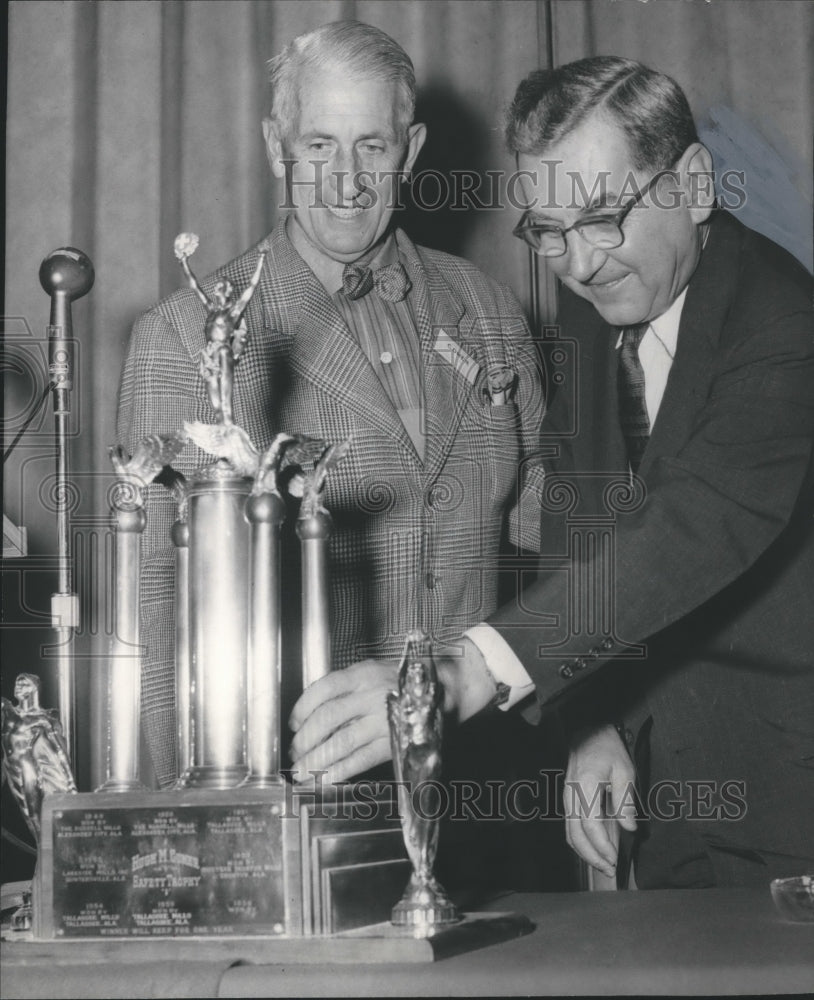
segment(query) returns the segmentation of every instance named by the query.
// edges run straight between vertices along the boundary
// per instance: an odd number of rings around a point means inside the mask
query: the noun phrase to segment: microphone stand
[[[62,725],[71,764],[76,769],[75,679],[73,656],[73,632],[79,625],[79,598],[72,588],[70,517],[70,493],[67,437],[69,429],[74,360],[71,302],[89,293],[94,281],[94,270],[90,259],[81,251],[68,247],[55,250],[43,260],[39,273],[40,283],[51,298],[50,322],[48,328],[49,350],[49,377],[54,409],[56,454],[56,492],[58,567],[58,591],[51,597],[51,624],[56,633],[59,717]]]

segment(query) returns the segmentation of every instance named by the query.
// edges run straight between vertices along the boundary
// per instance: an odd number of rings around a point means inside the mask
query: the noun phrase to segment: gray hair
[[[299,73],[307,69],[314,70],[342,69],[362,79],[373,79],[396,83],[400,95],[397,126],[405,137],[414,115],[416,89],[414,67],[408,55],[389,35],[371,25],[351,20],[330,22],[295,38],[280,54],[268,61],[268,76],[271,92],[271,119],[275,124],[279,136],[284,136],[293,122],[298,109],[297,96],[297,81]]]
[[[624,131],[628,139],[635,169],[665,169],[671,167],[698,137],[691,111],[685,94],[674,80],[635,61],[615,56],[597,56],[576,61],[551,70],[535,71],[520,83],[507,115],[506,140],[510,149],[517,153],[539,154],[568,135],[591,115],[604,113]]]

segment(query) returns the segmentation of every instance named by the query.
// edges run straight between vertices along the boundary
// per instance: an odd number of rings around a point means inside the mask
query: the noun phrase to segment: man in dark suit
[[[245,317],[249,337],[235,369],[234,418],[261,452],[281,430],[336,442],[351,439],[350,453],[326,480],[325,504],[332,514],[331,573],[333,663],[338,668],[370,655],[398,662],[408,632],[419,627],[441,642],[492,612],[497,604],[497,556],[508,513],[519,495],[518,462],[536,448],[542,401],[538,365],[521,308],[510,291],[461,259],[415,245],[392,222],[401,180],[410,172],[425,140],[425,125],[414,123],[415,79],[409,57],[389,36],[368,25],[347,21],[328,24],[295,40],[271,64],[272,109],[263,127],[272,170],[284,183],[288,214],[264,241],[201,281],[205,301],[219,281],[228,280],[239,294],[253,277],[261,247],[268,253]],[[216,419],[199,368],[207,316],[199,294],[185,289],[162,301],[139,320],[132,335],[121,386],[118,435],[130,453],[145,435],[174,433],[187,421]],[[162,784],[174,780],[173,553],[168,534],[176,513],[168,491],[157,485],[149,489],[147,533],[144,542],[142,633],[146,641],[143,674],[143,715],[150,749]],[[373,672],[358,702],[382,704],[389,682]],[[212,460],[189,443],[175,465],[184,474]],[[504,395],[492,385],[495,371],[511,375]],[[286,656],[283,685],[296,670],[296,657]]]
[[[617,859],[614,823],[633,831],[640,803],[649,817],[638,829],[636,876],[639,887],[766,884],[771,877],[801,873],[814,867],[814,539],[811,462],[814,433],[814,342],[810,277],[790,255],[714,206],[711,157],[697,136],[686,98],[674,81],[627,59],[600,57],[533,74],[517,90],[508,130],[528,208],[516,231],[542,256],[561,283],[560,334],[549,353],[555,391],[542,436],[550,456],[542,505],[540,574],[536,583],[463,639],[461,657],[438,660],[450,711],[467,718],[496,699],[508,705],[533,690],[548,722],[553,705],[570,730],[571,748],[565,794],[569,843],[592,865],[613,876]],[[324,688],[351,683],[353,669]],[[314,737],[309,762],[326,745]],[[343,716],[336,700],[331,725]]]

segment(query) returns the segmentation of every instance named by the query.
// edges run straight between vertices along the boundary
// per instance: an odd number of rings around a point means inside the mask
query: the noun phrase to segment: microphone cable
[[[4,465],[21,438],[34,419],[42,409],[47,399],[49,392],[56,387],[53,382],[49,381],[46,385],[35,407],[18,432],[6,451],[3,453],[3,463]]]

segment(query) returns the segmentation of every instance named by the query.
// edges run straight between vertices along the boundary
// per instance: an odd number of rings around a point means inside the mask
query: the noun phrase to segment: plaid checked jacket
[[[423,463],[368,361],[314,274],[295,251],[281,222],[267,238],[269,253],[258,287],[245,314],[250,336],[235,373],[234,418],[261,450],[280,429],[335,441],[352,438],[350,453],[328,479],[324,498],[335,525],[330,545],[333,661],[340,668],[365,657],[398,657],[407,631],[419,626],[439,640],[452,639],[496,609],[498,549],[507,511],[513,506],[512,539],[535,548],[539,519],[532,469],[543,405],[537,359],[521,309],[511,292],[459,258],[415,246],[398,230],[398,246],[414,288],[411,297],[421,343],[426,449]],[[130,453],[147,433],[174,433],[186,420],[215,421],[197,363],[205,341],[205,309],[192,290],[180,290],[161,302],[136,322],[123,371],[119,411],[119,439]],[[143,662],[142,711],[146,735],[160,782],[174,778],[173,550],[168,534],[176,513],[168,491],[155,485],[149,488],[141,581]],[[515,399],[506,406],[491,406],[484,382],[488,363],[506,363],[518,375]],[[217,279],[227,277],[238,291],[246,287],[257,262],[258,244],[201,282],[208,293]],[[190,443],[173,465],[184,474],[212,460]],[[522,493],[530,514],[518,528],[517,503],[526,477],[531,485]],[[299,589],[295,577],[283,568],[284,588]],[[440,353],[435,346],[448,339],[455,345]]]

